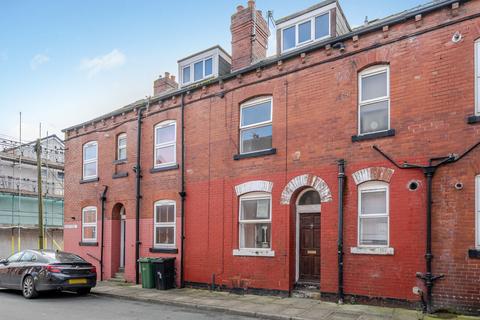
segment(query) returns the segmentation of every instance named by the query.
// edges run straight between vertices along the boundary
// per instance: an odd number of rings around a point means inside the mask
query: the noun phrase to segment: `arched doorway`
[[[296,213],[296,267],[295,282],[300,285],[314,286],[319,287],[320,283],[321,236],[320,227],[321,200],[319,192],[312,188],[307,188],[300,192],[297,198],[295,209]]]
[[[112,229],[111,236],[111,257],[112,275],[123,276],[122,273],[124,272],[125,264],[125,255],[126,227],[126,211],[124,205],[118,202],[113,208],[112,213],[112,218],[111,225]]]

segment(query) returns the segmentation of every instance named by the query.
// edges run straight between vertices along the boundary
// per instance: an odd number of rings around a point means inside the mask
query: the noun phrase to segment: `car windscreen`
[[[78,256],[74,254],[63,252],[42,252],[42,257],[49,261],[47,262],[50,263],[87,263],[85,260]]]

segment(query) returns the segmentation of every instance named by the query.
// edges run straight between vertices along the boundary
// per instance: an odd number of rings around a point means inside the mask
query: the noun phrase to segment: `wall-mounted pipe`
[[[134,168],[134,172],[136,173],[136,230],[135,253],[135,280],[136,284],[139,284],[139,255],[141,242],[140,241],[140,204],[142,196],[141,195],[141,177],[142,179],[141,170],[141,138],[142,130],[141,132],[142,119],[142,115],[145,108],[148,108],[150,101],[151,100],[147,100],[147,105],[138,109],[137,122],[137,133],[136,164]]]
[[[346,176],[345,175],[345,160],[341,158],[338,162],[338,236],[337,240],[338,260],[338,303],[343,305],[344,299],[344,295],[343,266],[343,229],[344,197],[344,189]]]
[[[184,259],[185,255],[184,252],[185,244],[184,246],[185,238],[185,201],[186,197],[185,184],[185,127],[184,123],[185,119],[185,112],[184,95],[182,92],[181,99],[181,141],[182,145],[181,154],[182,161],[181,166],[181,191],[178,193],[181,197],[181,250],[180,273],[180,285],[183,289],[184,285]]]
[[[104,239],[105,219],[105,204],[107,199],[106,196],[108,190],[108,186],[104,186],[104,191],[102,192],[100,200],[101,200],[101,243],[100,262],[100,281],[103,281],[104,269]]]
[[[400,165],[389,156],[381,150],[378,146],[374,145],[373,148],[399,169],[417,169],[422,171],[426,178],[427,182],[426,213],[426,254],[425,252],[426,269],[426,273],[417,272],[416,276],[423,281],[427,290],[424,312],[431,313],[433,312],[433,307],[432,294],[435,281],[444,277],[444,275],[434,275],[432,272],[432,262],[433,258],[432,247],[432,190],[433,178],[438,168],[445,165],[459,161],[480,145],[480,142],[478,142],[463,152],[460,156],[453,154],[447,156],[430,158],[428,165],[421,165],[405,163]]]

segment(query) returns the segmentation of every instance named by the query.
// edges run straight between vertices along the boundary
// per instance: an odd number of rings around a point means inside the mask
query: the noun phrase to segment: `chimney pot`
[[[171,75],[171,77],[169,72],[165,72],[164,77],[160,75],[158,79],[154,81],[154,95],[162,94],[163,93],[174,90],[178,89],[178,84],[175,80],[175,75]]]
[[[165,72],[165,78],[169,79],[168,78],[170,77],[170,73],[169,72]]]
[[[239,12],[242,11],[244,8],[242,5],[238,5],[236,9],[238,13]]]
[[[175,81],[175,76],[173,75],[171,75],[170,79],[173,81]]]
[[[248,3],[248,7],[250,8],[254,8],[255,6],[255,1],[253,0],[249,0]]]

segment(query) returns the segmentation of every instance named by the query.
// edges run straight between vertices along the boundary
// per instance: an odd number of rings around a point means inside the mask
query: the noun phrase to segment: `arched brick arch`
[[[352,176],[356,185],[359,185],[365,182],[370,181],[383,181],[389,183],[394,172],[394,170],[390,168],[380,167],[369,167],[371,168],[366,168],[359,170],[352,174]]]
[[[273,183],[269,181],[264,181],[259,180],[255,181],[249,181],[236,186],[235,187],[235,191],[237,196],[238,196],[251,192],[264,192],[271,193],[273,187]]]
[[[290,204],[291,198],[295,191],[303,187],[311,187],[315,189],[320,194],[321,202],[327,202],[332,201],[332,197],[331,192],[328,186],[324,180],[316,176],[309,174],[305,174],[296,177],[290,180],[290,181],[284,189],[281,196],[281,204],[286,205]]]

